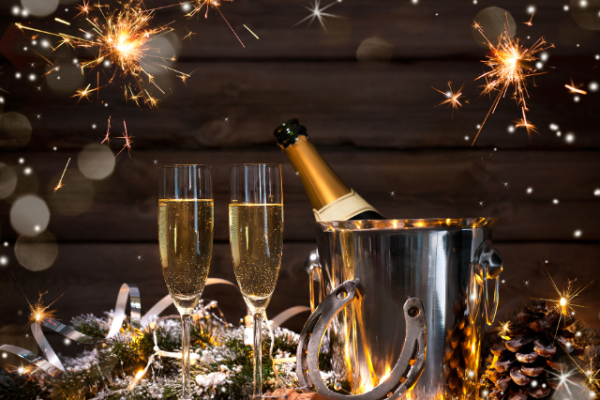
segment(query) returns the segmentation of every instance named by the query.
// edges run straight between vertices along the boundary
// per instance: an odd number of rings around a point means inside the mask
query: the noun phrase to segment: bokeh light
[[[55,237],[50,232],[46,231],[35,237],[30,237],[22,235],[16,241],[14,249],[17,260],[23,267],[31,271],[40,271],[49,268],[54,262],[58,255],[58,246]]]
[[[31,137],[32,127],[27,117],[20,113],[11,111],[0,115],[0,149],[5,148],[10,148],[15,149],[24,147],[28,144]]]
[[[178,57],[181,47],[181,42],[173,32],[168,32],[158,36],[154,36],[148,43],[152,50],[146,56],[141,58],[140,63],[144,68],[147,71],[153,75],[161,75],[169,72],[170,71],[162,66],[171,66],[176,61],[172,60]],[[164,58],[161,61],[160,66],[157,65],[156,60],[156,56]]]
[[[570,9],[572,18],[581,28],[591,30],[600,30],[600,0],[570,0]]]
[[[93,183],[79,172],[77,169],[67,169],[62,181],[63,186],[53,194],[54,189],[62,174],[62,171],[53,177],[50,181],[48,188],[48,192],[53,193],[49,198],[48,201],[52,211],[62,215],[71,216],[80,215],[89,209],[92,205],[95,192]]]
[[[84,176],[91,179],[98,180],[104,179],[110,175],[114,169],[115,163],[115,156],[108,146],[97,144],[89,144],[84,147],[78,155],[78,165],[79,169]]]
[[[356,52],[357,59],[364,64],[371,65],[386,65],[391,59],[393,55],[393,45],[380,37],[371,37],[362,41]]]
[[[59,0],[21,0],[21,4],[24,10],[25,10],[30,14],[37,17],[45,17],[53,13],[57,8],[59,4]]]
[[[16,187],[11,195],[4,199],[12,204],[19,198],[25,195],[38,193],[39,186],[39,182],[36,174],[31,167],[24,165],[16,165],[11,167],[15,173],[18,179],[16,185]],[[25,173],[26,169],[31,170],[29,174]]]
[[[50,211],[44,200],[34,195],[25,195],[15,201],[10,210],[10,219],[12,227],[20,234],[26,236],[37,236],[46,229],[50,219]]]
[[[6,165],[7,164],[0,163],[0,199],[4,199],[11,195],[14,191],[17,185],[18,179],[14,169]]]
[[[58,94],[62,94],[71,96],[78,89],[84,86],[85,77],[77,67],[76,65],[68,64],[60,68],[60,72],[55,71],[48,74],[45,78],[48,85],[51,90]],[[47,67],[45,72],[47,72],[55,67]]]
[[[492,6],[482,10],[475,16],[474,21],[480,25],[485,35],[493,44],[497,44],[500,37],[506,31],[507,23],[509,30],[511,39],[514,38],[517,27],[516,23],[512,15],[506,10],[499,7]],[[490,49],[484,37],[478,29],[472,28],[472,34],[473,38],[481,48]]]

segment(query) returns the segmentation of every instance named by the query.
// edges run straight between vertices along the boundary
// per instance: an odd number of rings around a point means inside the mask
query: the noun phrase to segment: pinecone
[[[455,321],[453,325],[447,332],[444,362],[445,394],[450,398],[454,398],[464,393],[465,373],[466,373],[468,360],[471,354],[471,350],[469,344],[469,340],[472,330],[469,320],[465,315],[467,307],[467,295],[461,292],[461,298],[453,306],[453,312],[455,316]]]
[[[519,313],[510,324],[507,332],[502,332],[502,341],[494,346],[490,350],[496,362],[489,366],[485,376],[495,387],[490,394],[490,398],[498,400],[523,400],[549,398],[557,387],[559,383],[557,374],[566,371],[571,362],[567,355],[576,358],[583,356],[585,344],[574,317],[556,308],[548,308],[545,301],[534,300]]]

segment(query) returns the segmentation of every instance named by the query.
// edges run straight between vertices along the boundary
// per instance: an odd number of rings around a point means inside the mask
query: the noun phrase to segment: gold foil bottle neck
[[[284,152],[294,167],[303,185],[313,209],[316,221],[334,221],[347,220],[361,213],[369,211],[378,212],[361,197],[344,183],[333,171],[305,135],[299,135],[294,143],[281,147]]]
[[[309,139],[305,136],[301,135],[297,139],[295,143],[282,149],[292,164],[300,179],[304,187],[313,209],[319,210],[341,197],[350,193],[351,189],[343,183],[317,151]]]

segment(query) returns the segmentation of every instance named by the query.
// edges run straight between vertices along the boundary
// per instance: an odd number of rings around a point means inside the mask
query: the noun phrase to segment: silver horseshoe
[[[311,315],[305,325],[300,336],[297,353],[297,373],[300,385],[311,390],[315,389],[318,394],[328,399],[341,400],[371,400],[396,399],[401,396],[415,385],[424,369],[426,357],[426,323],[425,314],[422,302],[417,298],[409,298],[403,306],[406,323],[406,334],[402,351],[388,378],[382,382],[372,390],[366,393],[355,395],[347,395],[330,390],[321,379],[318,363],[319,350],[323,335],[336,314],[347,306],[357,294],[359,279],[344,282],[330,293]]]

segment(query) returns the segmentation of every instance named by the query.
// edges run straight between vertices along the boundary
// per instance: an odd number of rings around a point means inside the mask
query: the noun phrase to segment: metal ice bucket
[[[491,227],[498,220],[491,218],[471,219],[441,219],[319,222],[317,228],[318,259],[313,263],[311,271],[321,276],[321,288],[325,294],[324,281],[328,291],[347,280],[360,279],[360,298],[334,319],[329,328],[330,353],[336,378],[354,394],[367,392],[384,379],[401,352],[405,329],[402,304],[410,297],[417,297],[423,301],[427,325],[427,349],[425,369],[413,392],[408,397],[423,399],[464,397],[477,398],[480,361],[480,347],[484,322],[492,323],[497,309],[499,276],[502,270],[502,258],[490,245]],[[495,282],[490,288],[488,293],[488,279]],[[313,281],[311,277],[311,297],[314,292]]]

